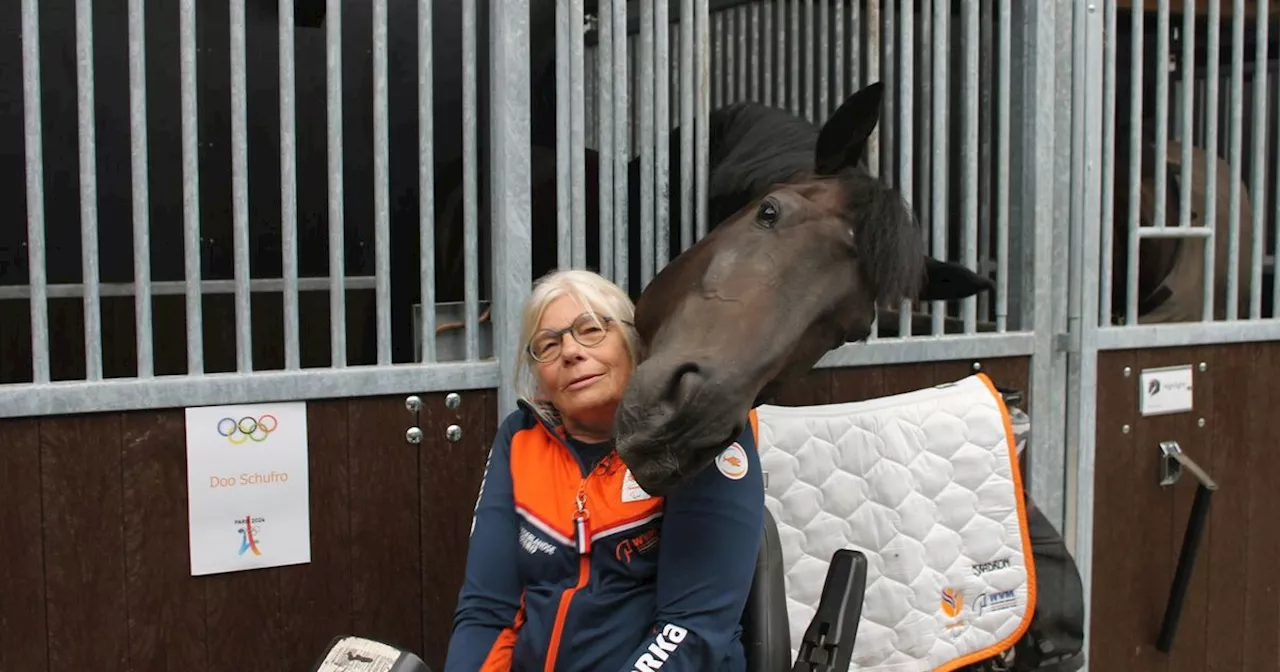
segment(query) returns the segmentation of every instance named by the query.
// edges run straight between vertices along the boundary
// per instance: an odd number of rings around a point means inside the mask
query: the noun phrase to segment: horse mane
[[[808,121],[785,110],[747,101],[715,110],[710,119],[710,144],[714,149],[709,191],[714,194],[712,212],[716,222],[727,218],[774,185],[811,179],[814,168],[814,157],[820,129]],[[838,175],[843,187],[845,212],[852,216],[862,274],[884,306],[896,308],[902,299],[916,297],[923,278],[923,239],[911,210],[900,195],[858,167],[848,167]]]
[[[812,170],[819,129],[809,122],[785,110],[745,100],[719,109],[711,114],[709,146],[714,150],[708,161],[712,165],[708,191],[721,201],[713,211],[718,217],[712,221],[720,221],[775,184],[788,181]]]

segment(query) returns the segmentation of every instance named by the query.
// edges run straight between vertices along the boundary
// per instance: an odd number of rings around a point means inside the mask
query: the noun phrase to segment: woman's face
[[[533,348],[546,348],[549,343],[555,343],[546,352],[555,354],[547,362],[533,362],[543,393],[555,406],[562,416],[567,429],[579,439],[587,441],[605,441],[612,428],[614,412],[630,377],[631,363],[621,330],[626,327],[615,321],[593,321],[582,318],[587,309],[572,297],[563,296],[551,301],[544,313],[533,338]],[[572,333],[565,333],[548,341],[542,331],[547,330],[558,332],[571,326],[578,322],[583,340],[591,343],[593,331],[598,338],[601,327],[606,330],[602,341],[588,348],[577,341]],[[560,352],[553,351],[557,344]]]

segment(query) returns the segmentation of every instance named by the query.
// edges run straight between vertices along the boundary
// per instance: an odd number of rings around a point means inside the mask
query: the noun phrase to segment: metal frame
[[[306,369],[291,371],[260,371],[248,376],[237,373],[209,374],[198,376],[159,376],[148,379],[134,378],[8,385],[0,386],[0,418],[87,413],[302,399],[345,398],[376,395],[495,388],[504,374],[497,361],[346,367],[340,369]]]
[[[1097,437],[1097,402],[1098,354],[1105,350],[1158,348],[1280,340],[1280,317],[1262,318],[1261,298],[1266,228],[1280,226],[1280,212],[1264,213],[1262,192],[1268,188],[1264,175],[1270,126],[1263,122],[1254,136],[1249,174],[1245,177],[1241,127],[1244,111],[1243,2],[1236,2],[1233,24],[1222,27],[1219,3],[1209,3],[1207,72],[1204,110],[1196,110],[1196,87],[1178,83],[1172,90],[1178,101],[1169,109],[1170,1],[1162,0],[1156,8],[1156,51],[1155,66],[1157,165],[1167,157],[1162,141],[1168,139],[1173,115],[1182,138],[1193,137],[1193,113],[1206,117],[1201,146],[1212,157],[1218,156],[1218,101],[1226,97],[1229,135],[1226,155],[1231,181],[1228,194],[1216,194],[1215,162],[1208,162],[1206,201],[1228,201],[1228,222],[1217,222],[1213,207],[1204,212],[1203,227],[1191,228],[1189,190],[1183,189],[1177,213],[1164,213],[1165,173],[1156,171],[1155,226],[1138,228],[1135,198],[1128,212],[1113,211],[1112,193],[1123,183],[1136,195],[1138,186],[1128,177],[1136,165],[1116,166],[1115,153],[1120,143],[1128,143],[1134,163],[1140,146],[1138,136],[1119,136],[1116,131],[1117,71],[1130,67],[1129,101],[1135,110],[1142,105],[1141,65],[1117,63],[1117,28],[1123,20],[1140,29],[1147,16],[1136,12],[1118,15],[1114,0],[1075,4],[1075,47],[1071,56],[1076,75],[1071,98],[1073,156],[1072,187],[1070,328],[1066,337],[1071,363],[1067,389],[1067,444],[1074,466],[1067,490],[1071,497],[1066,538],[1070,538],[1085,590],[1085,652],[1090,645],[1092,566]],[[1136,242],[1149,237],[1206,239],[1203,308],[1201,322],[1137,324]],[[1248,262],[1250,285],[1248,316],[1240,315],[1236,305],[1238,271],[1228,276],[1226,320],[1214,320],[1214,243],[1221,234],[1228,237],[1228,262],[1234,270]],[[1129,224],[1128,292],[1124,326],[1110,324],[1112,281],[1112,226],[1117,217]],[[1248,259],[1239,253],[1240,178],[1245,178],[1254,200],[1252,254]],[[1221,32],[1232,32],[1231,73],[1219,73]],[[1266,120],[1266,86],[1254,88],[1253,118]],[[1183,142],[1181,182],[1189,184],[1192,142]],[[1258,45],[1266,44],[1265,2],[1256,26]],[[1184,62],[1190,58],[1195,45],[1185,38],[1181,46]],[[1218,79],[1233,74],[1230,90],[1220,92]],[[1130,50],[1142,54],[1140,30]],[[1186,29],[1193,18],[1184,15],[1183,35],[1195,35]],[[1177,225],[1164,223],[1165,214],[1177,218]],[[1104,70],[1102,78],[1082,74]],[[1263,45],[1256,58],[1266,59]],[[1280,189],[1280,175],[1272,177]],[[1129,121],[1141,120],[1135,112]]]

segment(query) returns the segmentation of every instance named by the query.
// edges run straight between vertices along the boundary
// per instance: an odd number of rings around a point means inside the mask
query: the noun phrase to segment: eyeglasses
[[[544,363],[552,361],[559,356],[564,334],[570,333],[576,342],[585,347],[591,348],[600,345],[607,335],[607,324],[615,321],[630,324],[624,321],[616,320],[610,317],[595,315],[591,313],[583,313],[568,327],[558,330],[542,330],[533,337],[527,347],[530,356],[537,362]]]

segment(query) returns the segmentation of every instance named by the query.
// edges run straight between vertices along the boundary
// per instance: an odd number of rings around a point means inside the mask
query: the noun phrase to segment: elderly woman
[[[553,273],[537,282],[524,313],[518,380],[519,408],[503,421],[492,448],[475,513],[466,571],[445,666],[447,672],[487,670],[630,671],[743,671],[746,667],[739,623],[751,584],[763,523],[764,491],[760,464],[750,427],[714,464],[663,499],[646,494],[609,445],[614,413],[636,363],[639,343],[631,323],[634,306],[619,288],[595,273],[572,270]]]

